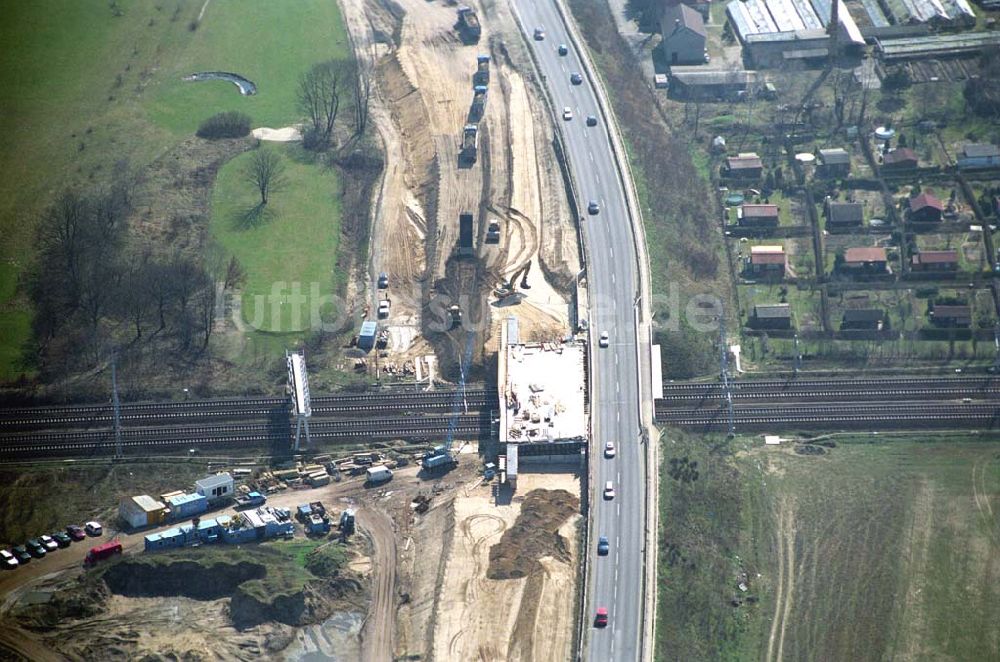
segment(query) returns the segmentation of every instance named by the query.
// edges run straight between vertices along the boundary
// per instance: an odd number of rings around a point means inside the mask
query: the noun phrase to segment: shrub
[[[202,122],[197,131],[196,136],[207,139],[238,138],[249,134],[251,127],[251,119],[248,115],[235,111],[227,111],[215,115]]]

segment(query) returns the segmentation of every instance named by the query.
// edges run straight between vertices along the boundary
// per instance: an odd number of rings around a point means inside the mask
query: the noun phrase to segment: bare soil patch
[[[537,489],[527,494],[522,502],[520,515],[513,526],[504,532],[499,542],[491,547],[487,576],[491,579],[513,579],[525,577],[543,568],[539,561],[543,557],[551,557],[564,561],[570,560],[566,540],[560,535],[559,530],[568,517],[579,510],[579,498],[564,490],[547,490]]]

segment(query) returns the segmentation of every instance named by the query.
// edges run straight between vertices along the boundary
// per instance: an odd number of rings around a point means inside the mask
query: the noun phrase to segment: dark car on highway
[[[608,555],[609,551],[609,541],[607,537],[602,535],[599,538],[597,546],[597,552],[599,556],[604,556]]]
[[[597,120],[596,116],[592,115],[588,115],[586,119],[586,124],[588,127],[592,127],[597,125]]]
[[[570,80],[573,85],[578,85],[582,84],[583,80],[581,74],[575,72],[570,75]]]
[[[561,56],[566,56],[568,53],[568,47],[564,44],[560,44],[558,47],[558,54]]]

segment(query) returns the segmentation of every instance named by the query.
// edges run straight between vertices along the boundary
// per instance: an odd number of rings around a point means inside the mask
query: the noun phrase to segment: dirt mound
[[[552,490],[536,489],[526,495],[521,506],[521,512],[514,524],[504,532],[499,542],[490,549],[487,577],[491,579],[515,579],[525,577],[540,569],[539,558],[549,556],[569,562],[566,541],[557,531],[568,518],[579,511],[579,498],[564,490]]]
[[[104,581],[112,593],[129,597],[154,597],[181,596],[199,600],[214,600],[232,595],[240,584],[268,576],[265,565],[243,561],[236,563],[200,563],[192,561],[176,561],[169,563],[149,563],[139,560],[133,561],[128,559],[109,568],[103,575]]]

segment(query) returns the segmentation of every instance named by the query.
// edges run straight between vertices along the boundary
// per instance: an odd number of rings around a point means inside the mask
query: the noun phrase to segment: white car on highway
[[[599,341],[599,347],[605,348],[609,346],[609,335],[607,331],[605,331],[600,334]]]
[[[573,115],[572,111],[570,107],[564,107],[562,115],[563,119],[568,121],[573,119]]]
[[[613,441],[607,441],[605,445],[604,454],[605,458],[609,459],[614,458],[616,453],[615,444]]]
[[[611,500],[615,498],[615,489],[612,481],[607,481],[604,490],[603,495],[605,500]]]

